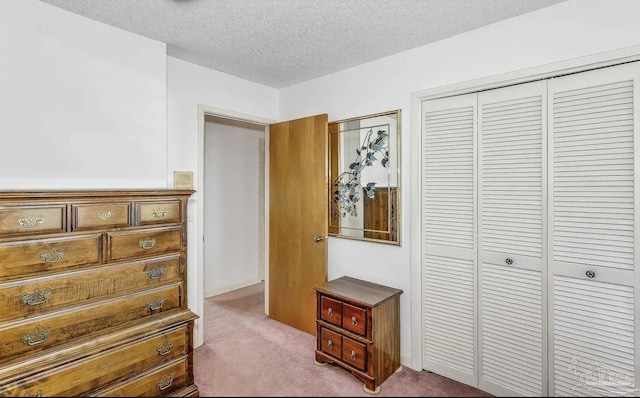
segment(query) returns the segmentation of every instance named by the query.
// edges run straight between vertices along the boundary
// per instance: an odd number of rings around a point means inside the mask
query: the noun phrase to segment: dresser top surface
[[[103,189],[51,190],[16,191],[6,190],[0,190],[0,200],[33,199],[71,199],[80,198],[84,199],[91,198],[118,197],[151,197],[182,196],[190,196],[196,191],[188,190],[164,188],[156,189]]]
[[[314,287],[314,290],[336,296],[345,299],[359,302],[371,306],[375,306],[390,298],[403,293],[401,289],[394,288],[346,276],[339,278]]]

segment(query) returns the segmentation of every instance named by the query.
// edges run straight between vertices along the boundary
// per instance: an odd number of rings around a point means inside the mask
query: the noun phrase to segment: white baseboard
[[[233,284],[218,288],[204,291],[204,298],[210,297],[224,293],[242,288],[256,284],[263,281],[260,279],[254,279],[234,284]]]

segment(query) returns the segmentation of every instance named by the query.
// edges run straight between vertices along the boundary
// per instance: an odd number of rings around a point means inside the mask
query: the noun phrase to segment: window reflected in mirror
[[[329,236],[375,241],[383,243],[400,244],[399,234],[400,172],[399,174],[400,110],[342,120],[329,123]]]

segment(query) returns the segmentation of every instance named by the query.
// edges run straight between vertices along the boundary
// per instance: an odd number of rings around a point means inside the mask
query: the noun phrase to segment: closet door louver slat
[[[479,388],[498,395],[514,395],[537,396],[544,394],[546,379],[544,367],[546,309],[544,277],[546,246],[546,82],[537,82],[488,91],[478,94],[479,190],[479,295],[478,299],[479,317]]]
[[[635,381],[639,375],[637,365],[639,357],[636,351],[638,340],[637,254],[639,237],[638,180],[633,177],[638,171],[638,80],[640,69],[638,63],[634,63],[549,80],[550,175],[550,276],[549,280],[551,317],[549,374],[551,379],[550,394],[558,396],[618,396],[630,393],[636,396]]]
[[[423,129],[422,134],[423,156],[422,162],[423,266],[423,299],[424,347],[423,368],[469,384],[476,384],[475,343],[475,260],[476,255],[475,232],[475,169],[476,95],[458,97],[455,103],[447,100],[426,101],[423,105]]]

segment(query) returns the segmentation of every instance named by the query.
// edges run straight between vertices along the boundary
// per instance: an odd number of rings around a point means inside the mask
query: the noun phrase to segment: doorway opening
[[[243,275],[233,274],[237,265],[235,262],[220,270],[224,263],[220,263],[217,267],[206,271],[205,251],[210,252],[209,247],[205,250],[208,239],[206,234],[214,233],[213,240],[225,228],[214,228],[211,223],[218,223],[216,220],[205,222],[205,217],[216,214],[211,206],[218,206],[223,213],[232,209],[236,212],[242,208],[234,202],[221,205],[216,203],[216,196],[221,187],[216,187],[215,181],[206,181],[205,160],[208,166],[216,165],[216,159],[207,153],[206,145],[215,144],[213,136],[204,139],[212,131],[230,129],[217,147],[220,152],[225,150],[224,143],[236,145],[237,153],[228,149],[221,157],[235,154],[239,157],[251,155],[258,171],[254,170],[254,182],[258,193],[253,198],[258,208],[252,213],[258,217],[254,232],[255,271],[254,284],[264,280],[265,288],[265,314],[268,314],[268,262],[269,254],[268,243],[269,238],[268,199],[269,185],[267,174],[263,171],[268,170],[269,125],[277,122],[274,120],[200,104],[198,108],[198,146],[197,191],[195,198],[197,209],[197,257],[196,272],[190,279],[189,286],[193,286],[189,293],[190,303],[195,303],[195,311],[202,317],[195,322],[194,339],[194,347],[200,347],[204,341],[204,298],[208,295],[217,294],[250,285],[250,279],[242,280]],[[240,166],[235,167],[237,159],[232,158],[234,166],[222,163],[219,168],[218,173],[234,173],[238,184],[242,184],[244,176],[239,171]],[[227,142],[240,137],[254,142],[248,147],[255,147],[250,153],[240,152],[241,142]],[[223,181],[218,184],[226,184],[227,195],[232,195],[235,189],[231,181]],[[222,234],[217,237],[225,239],[248,240],[244,237],[233,236],[229,233],[226,237]],[[219,278],[227,278],[224,286],[214,281]],[[213,130],[207,129],[207,123],[217,125]],[[237,228],[232,224],[228,224],[230,229]],[[233,137],[234,129],[239,137]],[[206,279],[214,279],[213,283],[209,283]],[[259,179],[263,182],[262,187],[258,183]],[[258,168],[258,164],[262,166],[262,171]],[[263,198],[260,204],[259,197]]]

